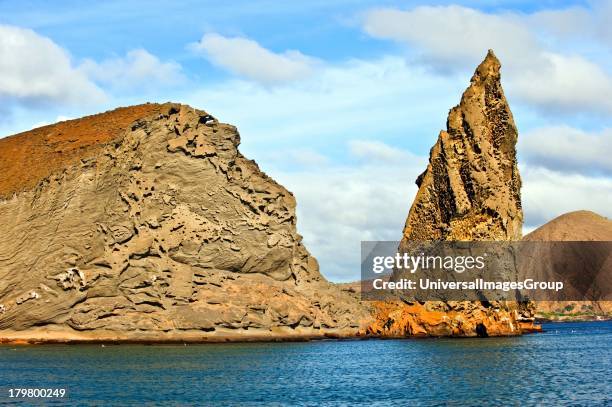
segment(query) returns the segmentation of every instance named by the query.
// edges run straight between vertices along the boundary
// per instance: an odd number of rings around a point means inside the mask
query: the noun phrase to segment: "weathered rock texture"
[[[122,109],[46,127],[0,140],[0,168],[4,173],[0,187],[0,317],[0,336],[6,339],[59,340],[169,340],[284,339],[356,334],[369,315],[357,301],[321,277],[316,260],[308,253],[296,231],[295,200],[291,193],[261,172],[256,163],[245,158],[237,150],[240,138],[235,126],[220,123],[205,112],[180,104],[150,104]]]
[[[517,166],[516,155],[517,130],[500,82],[500,62],[491,50],[476,70],[467,89],[462,96],[460,104],[449,111],[446,131],[441,131],[436,143],[431,150],[428,167],[416,180],[419,189],[405,225],[400,251],[409,246],[411,241],[427,241],[520,240],[523,219],[520,195],[521,182]],[[530,317],[530,310],[523,310],[523,316],[516,303],[485,302],[416,302],[412,303],[378,303],[377,323],[370,327],[372,332],[394,336],[416,335],[453,336],[515,335],[521,333],[521,317]]]
[[[460,241],[483,240],[520,240],[522,227],[522,212],[520,194],[521,182],[517,166],[516,155],[517,130],[500,82],[500,63],[490,50],[488,55],[476,70],[467,89],[463,94],[459,105],[451,109],[447,121],[447,130],[440,132],[437,142],[431,150],[428,168],[416,180],[419,190],[410,211],[403,233],[403,240],[456,240]]]

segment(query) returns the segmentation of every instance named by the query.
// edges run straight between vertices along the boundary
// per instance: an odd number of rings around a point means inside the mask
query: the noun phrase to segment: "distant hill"
[[[523,241],[612,241],[612,221],[591,211],[582,210],[563,214],[523,237]],[[537,305],[537,316],[543,319],[564,320],[593,319],[608,318],[612,317],[612,301],[539,301]],[[607,254],[595,251],[591,253],[581,253],[579,257],[574,253],[568,253],[567,258],[560,260],[565,262],[582,261],[591,261],[610,264],[611,258],[603,259],[596,256],[607,256]],[[597,280],[598,285],[612,284],[612,276],[600,276]]]
[[[612,241],[612,221],[591,211],[582,210],[566,213],[543,225],[525,236],[522,240],[531,241]]]

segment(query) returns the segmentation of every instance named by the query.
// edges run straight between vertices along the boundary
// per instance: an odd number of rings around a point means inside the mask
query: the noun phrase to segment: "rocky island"
[[[521,182],[516,159],[516,145],[518,134],[511,111],[501,85],[500,62],[490,50],[476,70],[467,89],[463,94],[459,105],[449,111],[446,131],[441,131],[436,144],[431,148],[428,168],[415,180],[419,189],[410,210],[404,229],[400,248],[414,241],[517,241],[521,239],[523,217],[520,192]],[[369,327],[370,332],[385,336],[486,336],[517,335],[534,329],[533,303],[521,304],[515,302],[483,301],[407,302],[377,302],[376,323]]]
[[[292,194],[265,174],[238,151],[240,137],[236,127],[222,123],[207,113],[182,104],[140,105],[47,126],[0,140],[0,197],[0,337],[5,341],[198,341],[302,339],[358,335],[370,318],[366,306],[321,277],[317,261],[306,250],[296,229],[295,200]]]
[[[201,110],[177,103],[138,105],[55,124],[0,139],[0,249],[0,341],[16,343],[112,341],[121,342],[187,342],[265,340],[299,340],[325,338],[433,336],[484,336],[517,335],[534,330],[534,304],[511,302],[364,302],[352,291],[327,281],[321,274],[316,259],[310,255],[296,229],[295,197],[239,152],[240,137],[236,128]],[[428,168],[416,179],[419,189],[404,228],[402,244],[412,241],[473,240],[520,240],[522,226],[521,183],[516,160],[517,129],[500,83],[500,64],[491,50],[474,74],[458,106],[454,107],[431,152]]]

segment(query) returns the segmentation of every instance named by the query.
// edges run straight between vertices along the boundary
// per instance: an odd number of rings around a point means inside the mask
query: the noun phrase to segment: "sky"
[[[298,228],[308,249],[319,261],[322,273],[333,282],[359,279],[360,240],[398,240],[417,188],[413,181],[426,167],[429,149],[445,126],[448,110],[458,103],[476,66],[492,48],[502,63],[502,83],[519,130],[518,157],[522,180],[525,233],[564,213],[584,208],[612,218],[612,24],[612,1],[389,1],[345,0],[208,2],[204,1],[0,1],[0,138],[46,124],[133,104],[171,101],[189,104],[239,128],[242,141],[240,151],[297,196]]]

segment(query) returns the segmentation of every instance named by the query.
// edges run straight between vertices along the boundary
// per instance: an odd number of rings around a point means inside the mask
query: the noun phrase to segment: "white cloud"
[[[533,25],[551,33],[562,41],[566,40],[587,39],[595,42],[605,48],[612,49],[612,28],[609,22],[612,17],[612,3],[608,0],[591,0],[587,6],[574,6],[562,9],[542,10],[535,13],[529,16],[530,22]]]
[[[570,10],[561,15],[529,15],[506,13],[494,14],[459,6],[444,6],[434,7],[424,6],[405,11],[394,9],[374,9],[365,14],[363,25],[364,30],[374,37],[393,40],[409,45],[417,54],[417,60],[439,72],[448,72],[472,70],[490,48],[494,49],[503,64],[505,88],[509,94],[543,110],[555,112],[592,112],[608,114],[612,112],[612,100],[608,97],[612,92],[612,79],[602,66],[583,56],[573,53],[567,54],[549,47],[541,37],[552,36],[554,32],[541,33],[541,29],[534,23],[536,19],[562,21],[583,16],[583,9]]]
[[[370,161],[386,162],[403,161],[409,160],[414,158],[414,156],[406,151],[390,146],[380,141],[370,140],[352,140],[349,144],[349,149],[352,155],[365,160]]]
[[[496,52],[503,53],[509,63],[522,63],[537,54],[537,42],[527,27],[507,15],[486,14],[476,10],[459,6],[441,6],[437,7],[423,6],[407,11],[392,9],[376,9],[367,13],[363,25],[365,31],[374,37],[395,40],[416,46],[421,50],[424,61],[441,71],[453,70],[467,66],[473,68],[475,60],[482,59],[489,48],[494,48]]]
[[[313,168],[298,172],[276,172],[274,177],[295,194],[297,200],[298,232],[304,236],[305,245],[319,261],[322,273],[328,278],[334,281],[352,281],[360,279],[360,240],[400,240],[408,212],[417,189],[414,181],[426,164],[426,159],[422,158],[417,161],[388,165],[332,166]]]
[[[582,210],[590,210],[606,217],[612,217],[612,207],[609,200],[612,195],[612,179],[608,178],[589,177],[584,175],[562,173],[539,167],[532,167],[527,165],[520,168],[523,182],[522,195],[525,223],[528,227],[539,226],[558,216],[571,211]]]
[[[184,94],[183,100],[239,127],[242,133],[246,135],[242,140],[243,148],[253,151],[260,145],[262,153],[267,152],[271,143],[278,149],[326,146],[330,148],[337,143],[345,143],[358,137],[370,140],[396,136],[401,143],[419,145],[420,151],[428,151],[439,131],[444,126],[449,107],[457,103],[469,78],[437,77],[430,75],[421,68],[408,66],[401,57],[384,57],[374,61],[352,60],[336,65],[326,65],[302,81],[279,84],[273,88],[248,81],[234,80],[218,82],[209,87]],[[419,99],[419,104],[410,102]]]
[[[612,161],[610,157],[612,150],[612,129],[607,128],[599,132],[589,133],[579,129],[563,125],[536,128],[522,135],[519,139],[519,154],[532,167],[539,166],[562,172],[576,172],[602,174],[612,174]]]
[[[275,149],[259,154],[260,159],[275,163],[275,165],[283,167],[306,167],[327,165],[329,162],[329,158],[325,155],[318,152],[311,148],[305,147],[300,148]]]
[[[263,83],[268,84],[291,81],[309,76],[313,71],[318,62],[313,58],[294,50],[289,50],[282,53],[275,53],[263,47],[256,42],[250,39],[238,37],[229,38],[215,33],[209,33],[204,35],[198,43],[191,45],[192,49],[204,55],[213,63],[243,77]]]
[[[557,36],[564,37],[571,37],[579,32],[588,35],[592,33],[590,32],[598,26],[593,24],[593,15],[587,9],[580,7],[571,7],[563,9],[542,10],[535,13],[530,17],[532,23],[544,28]]]
[[[28,104],[61,103],[77,104],[98,103],[105,100],[104,92],[99,88],[82,72],[74,66],[68,53],[50,39],[40,35],[31,30],[7,25],[0,25],[0,98],[6,103],[23,103]]]
[[[121,88],[132,88],[144,85],[156,87],[178,83],[185,79],[180,65],[173,61],[164,62],[154,55],[143,49],[135,49],[128,52],[124,57],[112,58],[100,62],[96,62],[90,59],[85,61],[81,66],[81,70],[87,74],[90,78],[98,82]]]
[[[519,72],[511,72],[509,83],[510,94],[515,94],[528,103],[555,111],[589,111],[606,113],[612,113],[612,78],[597,65],[577,56],[567,56],[543,52],[542,56],[546,62],[536,68]]]

